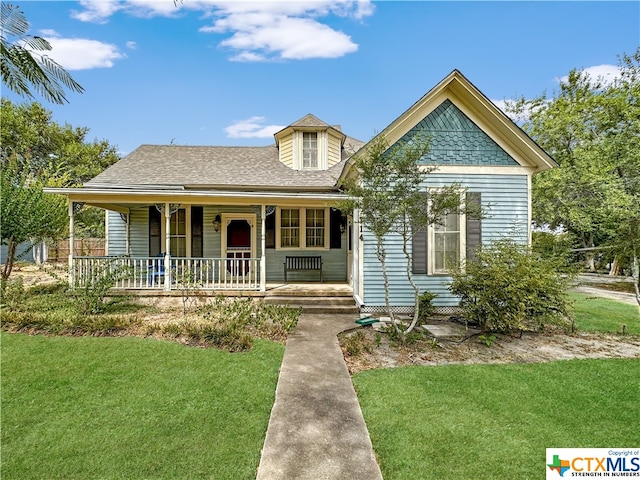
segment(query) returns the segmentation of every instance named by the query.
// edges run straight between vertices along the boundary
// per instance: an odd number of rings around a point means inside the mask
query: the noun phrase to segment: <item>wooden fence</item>
[[[105,239],[101,238],[76,238],[74,241],[74,256],[105,256]],[[69,242],[68,238],[63,240],[59,240],[55,243],[49,246],[48,262],[63,262],[67,261],[69,254]]]

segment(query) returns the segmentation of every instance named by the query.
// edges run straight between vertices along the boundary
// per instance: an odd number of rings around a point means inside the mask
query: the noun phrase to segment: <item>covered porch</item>
[[[74,240],[75,214],[86,205],[102,208],[105,212],[107,242],[104,256],[87,256],[69,255],[69,282],[75,286],[83,286],[92,279],[109,274],[115,278],[114,290],[145,293],[178,292],[186,289],[207,292],[265,294],[287,285],[339,285],[343,294],[346,287],[353,298],[358,268],[357,254],[359,241],[352,218],[345,215],[331,205],[344,197],[338,193],[320,195],[306,194],[259,194],[228,192],[223,195],[219,192],[185,192],[168,198],[165,192],[148,191],[144,197],[138,192],[95,192],[61,189],[69,197],[69,240]],[[320,260],[322,271],[315,268],[286,270],[287,258],[301,258],[314,257]]]

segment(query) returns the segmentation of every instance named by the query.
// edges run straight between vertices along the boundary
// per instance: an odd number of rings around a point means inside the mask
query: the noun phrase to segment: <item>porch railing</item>
[[[165,269],[164,257],[123,257],[104,256],[102,257],[73,257],[72,276],[75,285],[81,287],[92,281],[111,275],[115,282],[114,289],[164,289],[166,277],[171,291],[183,288],[209,290],[260,290],[260,258],[193,258],[171,257],[169,270]]]

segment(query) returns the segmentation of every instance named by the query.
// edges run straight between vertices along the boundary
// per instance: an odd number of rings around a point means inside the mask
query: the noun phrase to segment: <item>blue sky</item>
[[[615,76],[618,55],[634,52],[640,43],[640,2],[397,2],[336,1],[234,2],[185,0],[176,6],[171,0],[9,2],[19,5],[32,25],[29,33],[47,38],[53,46],[51,57],[64,66],[85,89],[84,94],[68,94],[69,103],[62,106],[45,103],[57,122],[90,128],[89,138],[106,139],[124,155],[142,144],[225,145],[265,145],[273,142],[272,133],[310,113],[333,125],[340,125],[346,134],[366,141],[396,118],[450,72],[457,68],[495,103],[521,96],[529,98],[557,89],[559,80],[573,68],[588,69],[593,75]],[[2,95],[15,101],[20,99],[3,87]]]

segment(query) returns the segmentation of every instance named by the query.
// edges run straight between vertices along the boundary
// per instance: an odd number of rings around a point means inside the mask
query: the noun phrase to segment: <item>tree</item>
[[[37,102],[15,104],[8,100],[2,98],[0,110],[0,121],[2,125],[0,132],[0,164],[3,168],[10,163],[14,163],[20,174],[26,174],[39,179],[44,184],[48,183],[50,175],[61,176],[58,182],[62,186],[78,186],[102,172],[105,168],[119,160],[116,148],[104,140],[86,141],[89,129],[85,127],[73,127],[67,124],[61,125],[52,121],[52,113]],[[85,208],[77,215],[78,236],[104,236],[104,214],[101,209]]]
[[[12,271],[17,245],[28,240],[35,242],[50,238],[57,238],[62,234],[67,224],[67,211],[65,198],[55,195],[43,193],[44,184],[41,179],[20,168],[16,162],[7,162],[2,167],[0,174],[0,236],[3,244],[7,245],[7,259],[1,274],[2,281],[8,279]]]
[[[361,223],[376,238],[376,256],[381,265],[385,292],[385,306],[396,332],[405,335],[413,330],[418,320],[420,288],[413,280],[410,255],[408,246],[414,233],[438,221],[446,214],[460,209],[461,189],[457,184],[434,191],[423,188],[427,178],[436,168],[422,166],[418,163],[429,152],[429,141],[426,136],[416,135],[408,141],[401,140],[390,147],[385,135],[378,135],[366,146],[364,151],[356,154],[352,159],[357,174],[343,181],[341,186],[352,199],[340,205],[340,209],[345,210],[359,209]],[[407,277],[415,293],[414,317],[409,327],[401,332],[391,308],[389,296],[389,281],[386,264],[387,256],[386,242],[388,235],[394,233],[399,234],[403,241],[403,252],[405,256]]]
[[[620,63],[621,77],[611,82],[591,78],[585,71],[572,70],[554,99],[543,95],[531,101],[521,100],[510,105],[511,112],[531,111],[530,117],[523,127],[536,142],[554,157],[560,166],[535,176],[533,180],[533,215],[536,223],[566,230],[575,236],[583,248],[607,247],[607,251],[615,253],[618,259],[629,265],[640,250],[637,226],[640,221],[640,47],[633,56],[623,55]],[[589,258],[589,268],[595,269],[594,258],[592,254]]]
[[[53,48],[43,37],[28,35],[29,23],[20,9],[16,6],[2,2],[0,11],[1,23],[0,48],[0,68],[3,83],[10,89],[20,95],[30,98],[34,98],[32,90],[42,96],[45,100],[58,104],[62,104],[68,101],[65,94],[64,88],[80,93],[84,91],[83,87],[76,82],[64,68],[45,54]]]

